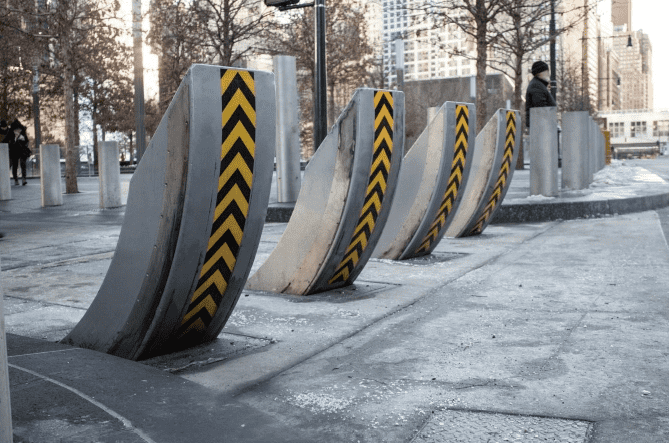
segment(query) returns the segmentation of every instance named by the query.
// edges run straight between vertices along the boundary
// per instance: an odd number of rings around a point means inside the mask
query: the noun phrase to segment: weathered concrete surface
[[[657,215],[650,212],[591,221],[575,221],[543,226],[547,230],[517,246],[512,251],[451,282],[435,286],[430,293],[319,354],[237,397],[251,405],[273,411],[289,420],[300,420],[303,431],[330,437],[330,441],[408,441],[423,425],[433,411],[445,408],[576,419],[595,423],[592,442],[660,442],[669,440],[669,393],[666,343],[669,339],[669,298],[667,294],[669,255]],[[208,383],[207,373],[188,375],[189,379]],[[234,362],[243,366],[243,357]],[[376,271],[377,280],[385,277]]]
[[[650,212],[597,219],[517,225],[492,225],[479,237],[441,241],[434,259],[401,263],[375,260],[368,263],[355,287],[309,297],[244,292],[222,335],[212,345],[147,363],[170,374],[144,365],[52,343],[11,336],[9,363],[79,390],[129,420],[133,427],[159,443],[187,434],[201,441],[216,441],[213,432],[230,432],[230,441],[391,441],[458,441],[444,436],[452,412],[481,433],[513,416],[528,424],[540,417],[567,419],[564,424],[585,424],[593,442],[669,442],[669,368],[667,364],[669,339],[668,252],[669,209]],[[90,211],[83,200],[97,206],[97,193],[64,197],[64,207],[41,210],[38,195],[35,208],[26,203],[0,215],[0,231],[8,235],[1,241],[7,332],[56,341],[74,324],[101,282],[120,228],[122,211]],[[148,441],[108,413],[54,382],[15,368],[10,370],[16,441],[45,441],[44,435],[55,435],[66,441]],[[266,259],[286,225],[271,224],[265,226],[255,266]],[[11,257],[12,269],[3,269]]]

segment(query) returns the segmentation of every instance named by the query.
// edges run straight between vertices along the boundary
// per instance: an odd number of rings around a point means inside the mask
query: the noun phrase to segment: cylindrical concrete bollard
[[[41,189],[41,203],[42,207],[53,206],[59,206],[63,204],[60,164],[60,147],[57,145],[40,145],[40,167]]]
[[[296,59],[292,56],[281,56],[274,56],[273,62],[276,88],[276,153],[277,191],[278,202],[293,202],[297,201],[301,185],[301,173],[300,162],[301,150],[299,133],[297,79],[296,74]]]
[[[119,152],[117,141],[106,141],[99,144],[99,170],[100,198],[99,200],[101,209],[112,208],[118,207],[122,205],[121,194]]]
[[[562,122],[563,136],[562,171],[562,188],[572,190],[585,189],[589,184],[589,131],[590,127],[588,111],[579,111],[577,112],[568,112],[563,115]]]
[[[437,114],[440,109],[440,107],[428,107],[427,110],[427,125],[435,118]]]
[[[1,280],[0,282],[0,443],[12,443],[13,439],[10,396],[9,387],[8,365],[7,356],[6,337],[4,323],[3,294]]]
[[[606,164],[606,147],[605,138],[602,130],[601,129],[598,131],[599,145],[600,170],[605,168]]]
[[[588,148],[589,146],[590,164],[590,177],[589,182],[592,182],[594,174],[599,170],[598,165],[599,165],[598,156],[598,142],[597,138],[598,126],[590,116],[589,133],[589,141]]]
[[[550,197],[558,196],[558,151],[557,128],[557,107],[552,107],[531,108],[530,113],[531,126],[530,131],[530,195],[542,195]]]
[[[0,200],[11,200],[11,186],[9,153],[9,149],[8,144],[4,143],[0,143]]]
[[[605,164],[608,165],[611,163],[612,155],[610,143],[610,131],[603,131],[605,150]]]

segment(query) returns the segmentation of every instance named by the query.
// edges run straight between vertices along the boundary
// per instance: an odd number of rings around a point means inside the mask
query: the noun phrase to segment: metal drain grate
[[[477,443],[538,442],[584,443],[588,437],[590,422],[585,421],[529,416],[521,416],[479,412],[472,412],[447,410],[437,412],[411,442],[416,443]]]
[[[191,371],[196,371],[207,365],[220,362],[250,352],[268,345],[274,342],[272,339],[254,337],[243,335],[221,332],[218,336],[216,340],[193,347],[185,350],[140,361],[140,363],[165,371],[173,373],[181,373]]]

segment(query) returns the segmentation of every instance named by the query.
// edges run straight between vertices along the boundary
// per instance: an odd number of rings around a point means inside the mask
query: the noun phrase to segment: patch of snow
[[[626,186],[642,184],[665,184],[666,182],[659,176],[650,172],[646,169],[641,167],[633,166],[628,165],[622,161],[618,160],[614,160],[608,166],[594,174],[590,189],[595,189],[603,187],[616,186]]]
[[[348,399],[338,398],[328,394],[304,393],[300,393],[289,398],[288,402],[303,409],[307,409],[315,413],[335,413],[343,410],[352,404],[352,400]]]
[[[541,195],[531,195],[521,200],[529,202],[535,202],[550,201],[555,199],[557,197],[552,197]]]

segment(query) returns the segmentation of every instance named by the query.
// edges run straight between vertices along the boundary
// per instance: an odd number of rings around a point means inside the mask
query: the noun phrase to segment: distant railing
[[[669,109],[630,109],[628,110],[622,110],[602,111],[598,113],[598,116],[610,115],[619,114],[636,114],[659,113],[669,113]]]

